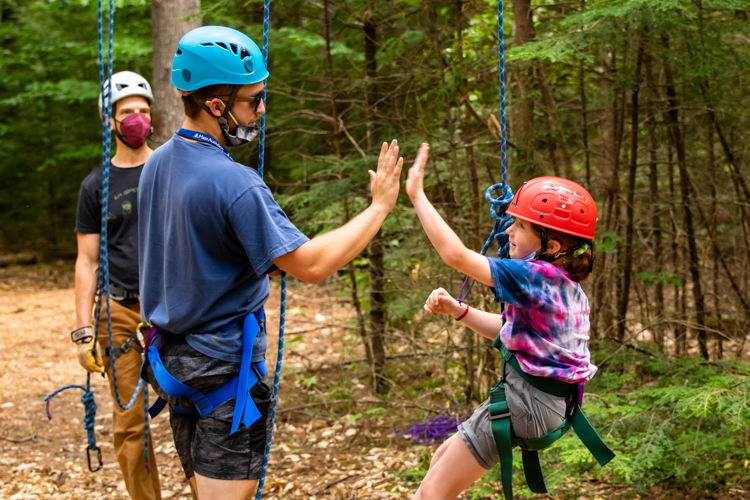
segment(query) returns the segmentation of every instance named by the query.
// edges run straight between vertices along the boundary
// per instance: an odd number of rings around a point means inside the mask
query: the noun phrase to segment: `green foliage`
[[[747,403],[750,396],[750,371],[746,365],[737,361],[711,362],[687,358],[672,359],[621,351],[591,383],[583,409],[602,437],[618,456],[605,468],[598,467],[589,453],[572,432],[543,453],[543,466],[548,486],[565,484],[565,476],[576,477],[585,473],[595,477],[609,475],[614,482],[636,486],[642,492],[654,484],[667,481],[677,486],[713,492],[750,479],[750,472],[745,461],[750,451],[750,408]]]
[[[670,271],[663,271],[656,274],[645,272],[638,273],[636,277],[644,282],[644,286],[652,286],[656,282],[662,282],[670,284],[678,287],[682,286],[682,281],[676,277],[674,272]]]
[[[604,231],[599,237],[596,243],[596,250],[607,253],[612,253],[617,252],[617,244],[621,243],[625,240],[614,231]]]
[[[70,254],[74,247],[73,224],[80,182],[101,161],[100,124],[97,105],[99,85],[96,37],[96,2],[41,1],[1,2],[2,22],[0,28],[3,49],[0,53],[0,133],[3,143],[0,153],[0,245],[11,250],[34,244],[38,247],[51,247],[57,253]],[[114,47],[115,71],[130,69],[150,77],[151,55],[149,5],[142,1],[118,3],[116,37]]]

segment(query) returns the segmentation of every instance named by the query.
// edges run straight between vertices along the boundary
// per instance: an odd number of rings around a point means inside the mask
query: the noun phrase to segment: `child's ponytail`
[[[550,229],[546,230],[548,240],[554,240],[561,244],[561,252],[572,250],[571,252],[554,260],[552,256],[547,255],[539,256],[539,260],[543,260],[554,264],[564,269],[571,279],[579,283],[588,280],[591,274],[592,264],[594,260],[591,241]],[[540,226],[532,223],[532,228],[536,235],[541,237],[542,232]]]

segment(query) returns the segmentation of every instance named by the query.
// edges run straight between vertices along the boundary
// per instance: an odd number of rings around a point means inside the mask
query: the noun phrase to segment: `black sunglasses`
[[[254,112],[257,112],[259,106],[263,99],[263,92],[261,92],[255,96],[250,97],[236,96],[234,102],[250,102],[254,103]],[[232,96],[214,96],[220,98],[224,98],[228,99]]]

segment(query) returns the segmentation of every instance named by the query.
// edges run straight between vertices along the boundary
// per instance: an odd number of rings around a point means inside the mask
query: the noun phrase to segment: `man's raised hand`
[[[417,196],[424,193],[423,188],[423,181],[424,171],[429,154],[429,144],[423,142],[420,147],[416,158],[413,165],[409,170],[406,185],[406,189],[407,193],[412,201]]]
[[[400,186],[400,176],[403,163],[403,159],[398,156],[399,149],[396,140],[393,140],[390,145],[384,142],[382,146],[378,162],[377,172],[368,171],[371,181],[372,205],[389,213],[394,207],[397,199]]]

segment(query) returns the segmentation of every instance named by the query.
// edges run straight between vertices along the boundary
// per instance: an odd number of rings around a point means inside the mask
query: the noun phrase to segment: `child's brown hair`
[[[561,246],[560,252],[576,248],[581,248],[585,243],[588,247],[582,252],[576,256],[580,252],[574,251],[555,260],[551,260],[555,257],[551,255],[545,255],[538,258],[562,267],[568,274],[571,280],[581,283],[589,279],[594,259],[593,254],[592,242],[586,239],[574,236],[551,229],[546,229],[548,240],[553,240],[558,242]],[[532,229],[537,236],[542,237],[542,227],[531,223]]]

